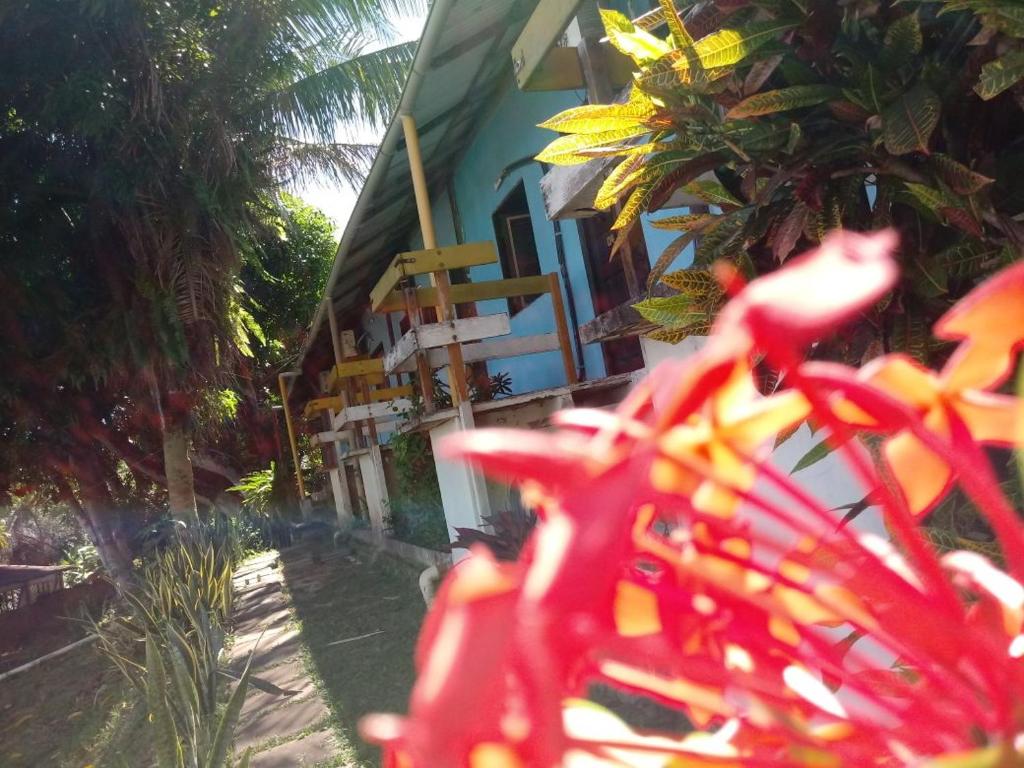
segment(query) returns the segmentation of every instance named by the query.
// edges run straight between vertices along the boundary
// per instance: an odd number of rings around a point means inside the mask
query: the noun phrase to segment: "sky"
[[[307,202],[320,209],[331,218],[335,225],[336,233],[340,236],[350,216],[358,195],[358,190],[352,189],[340,182],[325,180],[321,183],[308,184],[298,190],[298,195]],[[398,35],[396,42],[415,40],[419,38],[425,18],[421,16],[407,16],[397,18],[394,22]],[[365,126],[357,125],[341,129],[347,140],[370,144],[379,144],[384,130],[376,130]]]

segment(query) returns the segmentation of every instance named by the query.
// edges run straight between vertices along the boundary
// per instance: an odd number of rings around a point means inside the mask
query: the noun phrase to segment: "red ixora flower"
[[[459,435],[444,446],[445,455],[469,460],[494,477],[516,483],[541,520],[518,563],[499,563],[481,549],[451,570],[426,621],[417,650],[418,675],[406,717],[376,716],[363,721],[364,735],[384,745],[387,766],[492,768],[626,766],[821,766],[1016,765],[1024,724],[1024,586],[981,555],[961,551],[940,557],[921,537],[899,496],[886,490],[845,433],[859,428],[915,436],[944,461],[953,462],[952,449],[987,439],[972,433],[970,407],[987,398],[1013,359],[1023,322],[993,338],[990,304],[1024,315],[1024,279],[1018,269],[981,288],[939,323],[939,334],[963,344],[942,374],[914,368],[928,385],[910,390],[877,373],[895,364],[885,360],[864,372],[799,362],[803,349],[868,308],[893,285],[895,236],[840,233],[785,268],[738,291],[704,349],[689,360],[660,367],[615,410],[561,413],[550,432],[481,431]],[[845,528],[818,499],[765,461],[774,438],[808,417],[825,426],[860,478],[877,485],[882,511],[901,534],[898,545]],[[686,717],[697,730],[640,733],[588,699],[598,683],[657,703]],[[1023,538],[1020,522],[1006,517],[995,478],[980,472],[968,479],[983,514],[1001,518],[994,525],[1011,561],[1007,537]],[[750,371],[761,355],[785,368],[786,388],[768,398],[758,394]],[[933,429],[934,408],[957,413],[967,428]],[[1016,399],[999,395],[998,405],[1016,411]]]

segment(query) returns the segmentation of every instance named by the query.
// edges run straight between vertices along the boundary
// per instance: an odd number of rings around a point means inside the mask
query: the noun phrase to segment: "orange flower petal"
[[[949,486],[952,476],[951,470],[947,463],[927,448],[914,435],[904,432],[887,441],[884,446],[884,453],[896,479],[905,493],[909,507],[914,514],[922,514],[930,509],[942,496]]]
[[[965,340],[964,344],[950,360],[943,372],[950,388],[956,391],[966,387],[991,388],[1004,380],[1012,369],[1012,351],[1024,341],[1024,264],[1018,264],[1001,272],[972,291],[936,323],[934,331],[937,337],[953,341]]]
[[[859,377],[873,386],[899,399],[910,406],[919,409],[929,409],[937,402],[939,390],[938,377],[911,358],[903,355],[889,355],[875,360],[863,368]]]
[[[760,399],[734,410],[728,423],[721,428],[724,436],[742,449],[748,451],[753,450],[768,440],[776,437],[780,432],[804,421],[810,412],[810,404],[800,392],[793,390],[788,390],[781,393]]]
[[[1024,403],[1017,397],[972,391],[963,394],[956,402],[954,406],[957,413],[964,421],[974,439],[979,442],[994,443],[1010,446],[1019,444],[1024,426]]]

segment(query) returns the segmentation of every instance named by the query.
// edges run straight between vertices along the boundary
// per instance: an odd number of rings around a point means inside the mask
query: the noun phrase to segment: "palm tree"
[[[170,510],[177,518],[195,517],[196,505],[189,454],[190,415],[202,393],[221,385],[237,359],[236,280],[243,259],[265,235],[266,209],[282,186],[316,173],[352,183],[364,173],[373,149],[335,140],[339,122],[359,118],[381,123],[398,100],[413,50],[409,44],[373,49],[387,34],[389,13],[416,11],[417,0],[118,0],[40,0],[0,9],[0,94],[8,111],[0,120],[0,177],[13,168],[25,185],[5,198],[11,220],[31,219],[30,206],[66,207],[75,247],[53,261],[73,270],[86,264],[71,251],[87,249],[124,334],[108,364],[130,374],[106,382],[124,389],[128,401],[159,424]],[[17,147],[33,147],[36,154],[21,154]],[[46,186],[59,177],[61,188]]]

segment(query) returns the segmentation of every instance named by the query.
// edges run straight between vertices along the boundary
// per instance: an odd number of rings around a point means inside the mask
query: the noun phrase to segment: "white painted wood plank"
[[[402,363],[411,358],[417,349],[424,350],[438,349],[452,344],[465,343],[507,335],[511,333],[510,319],[506,313],[459,319],[449,322],[424,325],[405,334],[385,357],[384,362],[385,370],[390,374],[395,372]]]
[[[335,418],[334,429],[340,432],[347,424],[369,420],[382,421],[400,419],[403,412],[411,410],[413,406],[412,402],[406,398],[400,400],[381,402],[368,405],[352,406],[338,413]]]
[[[560,346],[557,334],[540,335],[483,341],[463,346],[463,356],[466,364],[522,356],[559,350]],[[432,369],[442,368],[448,364],[447,350],[442,349],[428,350],[428,363]],[[415,358],[411,357],[395,369],[394,373],[410,373],[416,370]]]

